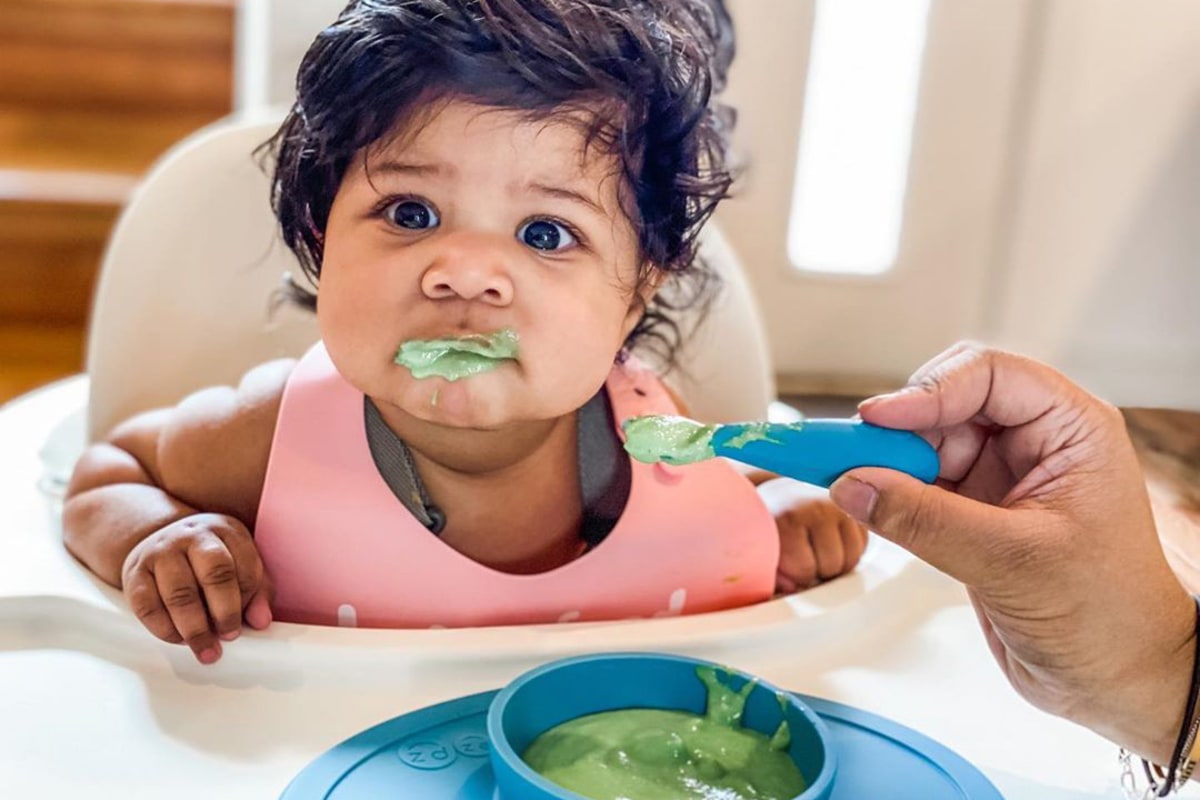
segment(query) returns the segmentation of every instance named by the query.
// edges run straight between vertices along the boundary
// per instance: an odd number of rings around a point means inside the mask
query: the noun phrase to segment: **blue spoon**
[[[939,459],[935,449],[915,433],[875,426],[856,419],[812,419],[794,423],[753,422],[716,425],[705,425],[686,418],[666,416],[648,416],[627,420],[623,426],[627,437],[625,447],[638,460],[685,464],[719,455],[810,484],[828,487],[842,474],[857,467],[883,467],[905,472],[927,483],[932,483],[939,473]]]
[[[940,465],[936,449],[913,432],[883,428],[855,419],[811,419],[798,423],[742,423],[717,426],[710,444],[715,454],[811,484],[828,487],[842,474],[857,467],[883,467],[907,473],[927,483],[932,483],[937,477]]]

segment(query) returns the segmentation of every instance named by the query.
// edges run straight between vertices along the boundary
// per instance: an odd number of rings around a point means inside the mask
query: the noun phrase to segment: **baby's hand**
[[[780,557],[777,575],[777,591],[786,594],[811,587],[822,581],[836,577],[853,569],[863,554],[867,541],[867,531],[865,527],[844,513],[824,496],[799,496],[794,491],[786,504],[776,505],[776,520],[780,537]],[[776,479],[760,487],[770,493],[771,485],[786,479]]]
[[[150,632],[164,641],[187,644],[201,663],[212,664],[222,656],[220,640],[231,641],[239,636],[243,617],[252,628],[263,629],[271,623],[271,588],[250,533],[240,521],[227,515],[202,513],[183,518],[159,530],[140,542],[127,556],[122,571],[122,589],[134,613]]]

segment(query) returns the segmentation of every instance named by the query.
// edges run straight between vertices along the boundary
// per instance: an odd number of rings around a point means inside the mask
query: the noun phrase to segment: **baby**
[[[773,515],[755,485],[771,476],[746,476],[721,459],[679,468],[632,463],[621,449],[620,422],[647,413],[688,413],[655,374],[629,353],[635,344],[658,341],[669,361],[679,337],[672,312],[710,297],[713,277],[695,255],[696,234],[730,187],[723,109],[713,100],[731,56],[729,20],[715,0],[365,0],[351,3],[311,46],[299,71],[297,100],[274,140],[273,204],[284,238],[319,291],[315,298],[294,285],[291,293],[316,309],[322,340],[298,361],[269,362],[250,371],[236,388],[211,388],[127,421],[80,457],[63,510],[66,547],[102,579],[122,589],[136,616],[157,638],[187,644],[202,663],[214,663],[244,623],[261,630],[273,620],[381,627],[475,626],[659,616],[737,607],[812,585],[853,568],[865,547],[866,531],[823,499],[793,500]]]

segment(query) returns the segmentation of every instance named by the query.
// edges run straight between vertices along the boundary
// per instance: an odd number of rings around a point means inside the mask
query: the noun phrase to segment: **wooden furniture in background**
[[[1122,410],[1152,490],[1181,513],[1200,526],[1200,412],[1143,408]]]
[[[235,0],[0,0],[0,317],[0,402],[45,382],[82,370],[84,332],[93,283],[108,233],[138,177],[169,146],[197,128],[229,113],[232,103]]]

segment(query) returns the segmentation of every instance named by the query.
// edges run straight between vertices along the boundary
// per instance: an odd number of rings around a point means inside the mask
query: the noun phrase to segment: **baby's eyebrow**
[[[368,168],[371,173],[399,174],[452,179],[457,176],[458,170],[453,164],[441,162],[408,162],[391,159],[369,164]],[[524,184],[519,189],[523,192],[531,192],[581,205],[592,212],[605,217],[609,214],[597,201],[581,190],[566,186],[557,185],[535,180]]]
[[[607,216],[606,210],[597,202],[583,193],[572,188],[552,185],[538,182],[531,182],[525,185],[526,190],[545,195],[551,197],[581,204],[601,216]]]
[[[394,173],[423,176],[453,176],[457,171],[453,165],[438,163],[412,163],[393,160],[388,160],[370,164],[368,169],[373,172]]]

